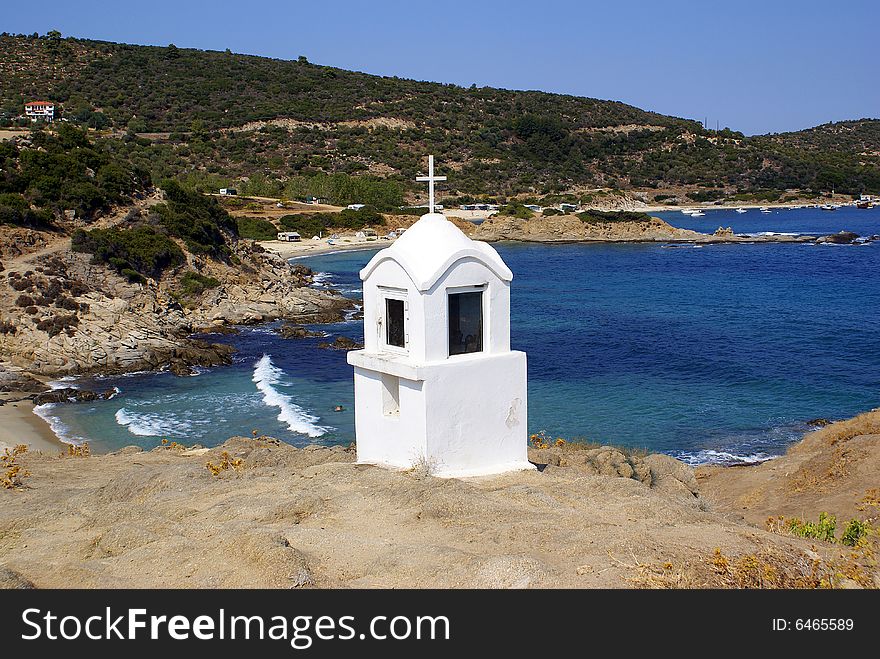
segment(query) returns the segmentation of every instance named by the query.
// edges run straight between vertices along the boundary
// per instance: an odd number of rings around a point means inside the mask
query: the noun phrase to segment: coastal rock
[[[115,394],[115,390],[110,390],[100,393],[89,390],[72,388],[60,388],[37,394],[33,398],[34,406],[49,404],[75,402],[88,402],[92,401],[112,398]]]
[[[195,332],[216,332],[227,324],[246,325],[284,318],[307,323],[338,322],[356,307],[354,301],[309,286],[314,274],[303,265],[292,266],[280,257],[254,249],[242,240],[231,244],[237,265],[192,256],[192,262],[203,275],[217,279],[219,285],[190,300],[185,310],[174,298],[178,277],[170,276],[161,282],[132,283],[111,269],[91,263],[91,256],[70,251],[69,243],[61,239],[57,250],[28,260],[27,253],[46,246],[46,238],[38,232],[19,231],[0,226],[1,238],[12,236],[19,247],[12,251],[15,262],[4,261],[8,276],[0,277],[0,352],[12,367],[40,375],[55,376],[151,370],[169,367],[178,374],[189,374],[191,365],[206,366],[228,363],[232,349],[226,346],[208,348],[189,337]],[[14,302],[25,294],[38,304],[18,308]],[[40,390],[44,387],[20,381],[17,390]],[[64,309],[51,304],[56,297],[64,303]],[[0,389],[7,379],[0,375]]]
[[[364,346],[360,343],[349,338],[340,336],[330,343],[324,342],[318,344],[319,348],[331,350],[343,350],[345,351],[362,349]]]
[[[276,331],[282,338],[289,339],[299,339],[323,336],[323,332],[313,331],[301,326],[285,324],[278,328]]]
[[[713,234],[714,236],[719,237],[731,237],[736,236],[731,227],[719,227]]]
[[[839,231],[841,232],[820,237],[816,242],[821,243],[846,244],[851,244],[859,238],[859,234],[848,231]]]
[[[0,392],[23,392],[27,393],[40,392],[46,390],[46,385],[31,376],[22,370],[0,367]]]
[[[695,241],[708,240],[710,236],[693,231],[673,227],[659,218],[651,217],[644,221],[600,222],[585,222],[573,215],[556,215],[525,220],[516,218],[493,216],[477,227],[473,234],[473,238],[486,241],[515,240],[542,242],[566,242],[591,241],[614,242],[644,241],[648,242],[663,241]]]
[[[693,468],[669,456],[658,454],[643,456],[628,452],[621,448],[609,446],[592,447],[574,442],[569,442],[558,446],[543,448],[529,448],[529,461],[539,465],[547,465],[544,470],[562,476],[595,475],[633,480],[681,499],[689,505],[699,505],[697,485]]]

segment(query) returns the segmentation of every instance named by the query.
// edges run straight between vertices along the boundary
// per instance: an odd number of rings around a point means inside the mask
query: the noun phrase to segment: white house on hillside
[[[54,120],[55,112],[55,106],[54,102],[46,101],[32,101],[25,104],[25,115],[34,122],[41,119],[51,123]]]

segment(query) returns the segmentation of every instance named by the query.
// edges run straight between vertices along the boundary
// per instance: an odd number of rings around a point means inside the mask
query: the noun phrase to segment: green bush
[[[544,208],[542,212],[543,217],[547,217],[554,216],[564,214],[559,209],[553,208]]]
[[[273,223],[261,218],[247,217],[238,217],[236,220],[238,233],[239,237],[252,240],[272,240],[276,238],[277,234],[277,229]]]
[[[369,226],[381,226],[385,225],[384,217],[374,209],[367,207],[357,211],[347,209],[337,213],[292,214],[283,216],[279,221],[284,230],[298,232],[304,237],[309,237],[337,229],[342,230],[357,230]]]
[[[168,235],[151,226],[143,225],[128,229],[112,228],[75,231],[72,237],[72,249],[78,252],[91,253],[93,263],[105,263],[131,280],[135,275],[159,278],[166,269],[184,264],[185,260],[184,252]]]
[[[630,211],[610,211],[588,210],[577,214],[577,217],[583,222],[587,224],[622,222],[637,222],[641,223],[650,221],[651,216],[645,213]]]
[[[53,213],[47,209],[33,210],[22,195],[13,193],[0,194],[0,224],[6,224],[36,228],[50,228],[53,223]]]
[[[229,252],[226,240],[237,236],[238,230],[236,221],[226,210],[222,208],[215,198],[206,196],[194,190],[187,190],[175,181],[167,180],[161,183],[166,199],[165,203],[154,206],[152,210],[157,214],[170,236],[181,238],[192,253],[205,254],[218,258],[228,258]]]
[[[867,537],[871,527],[865,522],[854,519],[852,519],[847,525],[840,539],[840,543],[851,547],[855,547],[859,545],[863,538]]]
[[[130,200],[133,194],[144,189],[149,183],[150,178],[146,171],[114,154],[102,144],[92,143],[86,133],[69,124],[59,124],[55,134],[42,130],[33,134],[33,148],[21,148],[5,143],[0,143],[0,197],[0,222],[45,228],[64,210],[74,210],[79,218],[89,220],[98,212]]]
[[[832,543],[836,542],[835,534],[836,528],[836,517],[828,515],[824,512],[819,515],[818,523],[806,522],[794,517],[788,521],[789,529],[791,533],[800,537],[823,540]]]
[[[207,290],[220,286],[220,282],[215,278],[192,271],[188,271],[181,277],[178,292],[183,297],[189,298],[201,296]]]
[[[310,197],[325,198],[335,205],[346,205],[354,203],[362,203],[383,210],[395,209],[403,203],[403,191],[400,185],[395,181],[368,176],[354,176],[340,173],[292,177],[285,185],[284,192],[287,197],[292,199]]]
[[[502,206],[499,210],[499,215],[513,217],[521,219],[530,219],[534,217],[534,213],[523,205],[521,204],[512,203]]]

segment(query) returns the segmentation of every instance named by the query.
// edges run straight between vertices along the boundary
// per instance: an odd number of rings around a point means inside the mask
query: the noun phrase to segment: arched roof
[[[504,281],[512,281],[513,275],[494,248],[487,243],[471,240],[461,230],[439,213],[431,213],[423,216],[389,247],[377,253],[360,272],[360,278],[365,281],[380,263],[390,259],[401,265],[420,292],[429,290],[449,269],[455,262],[468,257],[478,260]]]

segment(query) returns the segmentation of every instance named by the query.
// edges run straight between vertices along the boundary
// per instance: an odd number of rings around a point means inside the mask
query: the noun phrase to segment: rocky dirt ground
[[[269,438],[234,438],[211,450],[172,445],[145,452],[133,447],[102,456],[24,454],[16,457],[24,472],[20,487],[0,491],[0,584],[10,587],[481,587],[757,587],[876,586],[880,577],[868,558],[855,559],[837,546],[769,531],[749,523],[723,503],[719,487],[704,497],[690,467],[664,455],[634,456],[609,447],[550,446],[530,453],[543,470],[469,480],[439,479],[417,470],[400,472],[354,463],[353,451],[340,447],[296,448]]]

